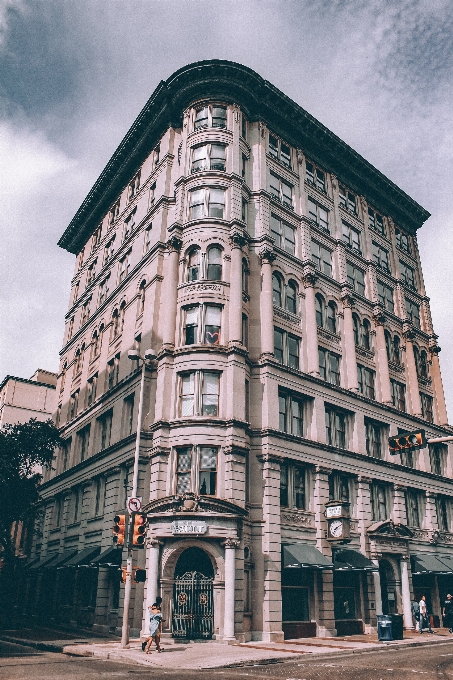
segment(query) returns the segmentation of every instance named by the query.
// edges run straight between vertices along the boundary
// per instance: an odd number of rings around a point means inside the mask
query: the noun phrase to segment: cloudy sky
[[[74,257],[57,247],[57,242],[85,196],[155,87],[186,63],[213,58],[231,59],[249,66],[277,86],[370,161],[433,215],[419,233],[422,263],[435,326],[442,349],[441,360],[450,416],[453,421],[453,325],[452,321],[453,261],[452,215],[453,173],[452,105],[453,99],[453,17],[451,0],[148,0],[0,0],[0,185],[1,263],[0,380],[7,374],[29,377],[37,367],[57,370]]]

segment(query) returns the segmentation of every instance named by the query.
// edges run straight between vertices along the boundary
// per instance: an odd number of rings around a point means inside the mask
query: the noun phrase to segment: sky
[[[57,241],[150,95],[161,81],[189,62],[217,58],[240,62],[258,72],[345,141],[432,214],[418,235],[426,289],[431,302],[434,326],[442,351],[440,357],[449,414],[453,423],[453,331],[451,295],[453,288],[453,123],[453,14],[450,0],[155,0],[0,0],[0,381],[6,374],[29,378],[38,367],[57,371],[75,257],[57,246]]]

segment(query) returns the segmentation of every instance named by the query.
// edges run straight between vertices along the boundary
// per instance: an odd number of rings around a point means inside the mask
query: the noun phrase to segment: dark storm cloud
[[[31,374],[37,366],[56,369],[74,260],[55,245],[81,202],[155,87],[183,65],[202,59],[221,58],[237,61],[253,68],[314,115],[434,214],[419,236],[426,286],[431,299],[434,321],[443,349],[441,360],[446,371],[453,348],[452,325],[444,307],[450,304],[449,290],[453,288],[451,182],[453,175],[451,109],[452,91],[453,19],[450,0],[196,0],[0,0],[0,192],[3,241],[3,288],[2,349],[0,373]],[[453,382],[445,371],[444,378],[453,416]]]

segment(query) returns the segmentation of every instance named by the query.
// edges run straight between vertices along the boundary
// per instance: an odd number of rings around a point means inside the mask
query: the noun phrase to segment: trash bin
[[[399,614],[392,614],[390,615],[392,622],[392,636],[393,640],[403,640],[403,615]]]
[[[393,641],[392,620],[392,615],[378,615],[377,618],[378,637],[379,641]]]

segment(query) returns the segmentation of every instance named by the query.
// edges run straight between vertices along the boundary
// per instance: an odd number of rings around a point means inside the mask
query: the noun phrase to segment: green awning
[[[117,567],[121,566],[122,560],[122,549],[115,546],[110,546],[99,555],[90,561],[90,566],[101,567]]]
[[[430,573],[439,574],[445,574],[452,573],[453,569],[441,560],[441,558],[433,554],[426,554],[421,553],[411,556],[412,562],[411,568],[413,574],[426,574]]]
[[[355,571],[359,570],[366,571],[379,571],[379,568],[370,560],[358,551],[350,549],[333,550],[334,569],[337,570]]]
[[[449,569],[449,573],[453,573],[453,556],[451,555],[438,555],[437,558]]]
[[[50,561],[44,565],[44,569],[51,569],[61,567],[68,560],[72,558],[77,551],[73,549],[59,554],[54,560]]]
[[[334,568],[332,562],[313,546],[308,544],[299,544],[283,545],[282,548],[282,560],[283,568],[307,568],[330,569]]]
[[[43,557],[36,562],[32,564],[29,568],[30,570],[39,569],[46,565],[49,562],[57,557],[58,557],[58,553],[52,553],[54,554],[47,555]]]
[[[92,546],[86,548],[80,552],[76,554],[63,565],[65,567],[76,567],[89,566],[92,560],[99,555],[100,551],[100,546]]]

